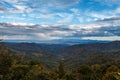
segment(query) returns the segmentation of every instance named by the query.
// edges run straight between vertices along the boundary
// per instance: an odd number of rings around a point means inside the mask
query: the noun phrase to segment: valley
[[[111,61],[119,61],[120,57],[120,41],[115,41],[111,42],[99,43],[81,44],[77,44],[73,45],[67,44],[49,44],[33,43],[12,43],[8,42],[2,43],[5,45],[0,44],[1,46],[9,48],[11,50],[12,54],[18,55],[22,55],[24,60],[38,60],[42,63],[48,66],[49,63],[53,65],[56,65],[56,63],[62,60],[65,62],[67,68],[75,68],[80,65],[85,64],[90,64],[88,65],[97,64],[102,64],[107,63]],[[101,61],[104,60],[106,61]]]

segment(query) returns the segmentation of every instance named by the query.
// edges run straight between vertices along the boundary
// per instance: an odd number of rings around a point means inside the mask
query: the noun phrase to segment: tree
[[[62,60],[61,62],[59,62],[58,70],[58,74],[60,79],[64,77],[65,75],[64,64]]]
[[[50,80],[49,77],[48,73],[47,72],[44,68],[43,66],[39,65],[33,65],[33,66],[29,72],[27,74],[24,79],[25,80]]]
[[[106,73],[103,77],[103,79],[101,80],[117,80],[118,77],[116,76],[118,73],[119,72],[119,68],[116,66],[115,65],[111,65],[111,66],[107,68]]]
[[[96,78],[92,69],[90,69],[92,68],[86,65],[83,65],[81,66],[77,69],[77,73],[78,75],[77,76],[78,80],[99,80],[97,79]]]
[[[119,68],[117,66],[113,65],[112,65],[107,69],[106,73],[117,72],[119,72]]]
[[[28,65],[23,65],[19,64],[21,65],[17,64],[19,65],[13,65],[10,70],[9,74],[6,75],[6,79],[11,80],[23,80],[26,75],[29,71],[29,69],[30,69]]]
[[[9,55],[9,51],[5,50],[0,50],[0,74],[2,75],[6,75],[9,71],[9,70],[12,65],[13,60],[10,54]]]
[[[116,73],[114,72],[110,72],[112,73],[107,73],[103,76],[102,80],[117,80],[115,77]]]
[[[120,80],[120,73],[117,73],[114,77],[118,80]]]
[[[92,69],[94,73],[95,77],[96,75],[97,80],[101,80],[101,79],[103,76],[103,70],[101,65],[97,64],[93,65],[92,64]]]
[[[66,80],[77,80],[74,75],[70,73],[66,73]]]

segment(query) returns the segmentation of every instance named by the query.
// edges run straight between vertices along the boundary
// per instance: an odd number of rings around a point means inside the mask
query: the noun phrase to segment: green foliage
[[[59,63],[58,70],[58,74],[60,79],[64,77],[65,76],[64,63],[62,61]]]
[[[94,73],[94,75],[96,78],[96,80],[101,80],[101,76],[102,77],[104,73],[103,74],[103,69],[101,65],[97,64],[93,65],[92,64],[92,69]]]
[[[40,65],[33,65],[31,69],[27,74],[25,77],[25,79],[30,80],[49,80],[49,76],[42,66]]]
[[[102,80],[117,80],[115,77],[116,73],[112,72],[113,73],[109,73],[105,74],[105,75]]]
[[[118,75],[119,77],[118,72],[119,74],[119,68],[117,66],[113,65],[111,65],[111,66],[107,68],[106,73],[103,77],[103,80],[118,80],[119,79]]]
[[[107,69],[106,73],[117,72],[119,72],[119,68],[117,66],[113,65],[112,65]]]
[[[0,80],[3,80],[3,75],[0,75]]]
[[[9,70],[9,69],[12,65],[12,63],[13,61],[11,56],[8,51],[0,51],[0,74],[3,75],[7,74]]]
[[[78,79],[83,80],[97,80],[92,69],[90,69],[92,68],[86,65],[82,65],[84,66],[80,66],[77,70],[78,74]]]
[[[117,74],[113,76],[118,80],[120,80],[120,73],[117,73]]]
[[[77,80],[75,76],[71,73],[67,73],[66,76],[66,80]]]
[[[9,73],[6,77],[7,79],[12,80],[19,80],[23,79],[29,70],[29,66],[27,65],[13,65],[11,68]]]
[[[86,65],[80,65],[80,67],[72,68],[72,70],[68,69],[68,68],[66,69],[65,61],[60,61],[57,67],[53,67],[53,69],[49,69],[49,68],[44,66],[39,60],[21,60],[21,56],[16,55],[12,55],[10,51],[8,50],[0,50],[0,80],[120,80],[120,66],[119,62],[116,61],[115,63],[98,64]]]

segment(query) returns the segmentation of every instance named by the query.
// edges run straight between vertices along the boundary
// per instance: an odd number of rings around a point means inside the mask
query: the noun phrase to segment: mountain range
[[[12,53],[12,54],[21,55],[25,56],[24,57],[24,60],[28,60],[32,59],[34,60],[38,60],[42,63],[48,66],[50,66],[52,63],[53,65],[55,64],[59,61],[64,60],[66,67],[72,68],[70,67],[76,67],[81,64],[90,64],[88,65],[95,64],[101,64],[108,63],[112,61],[120,61],[120,41],[112,41],[114,42],[97,43],[81,44],[69,45],[71,44],[50,44],[34,43],[18,43],[2,42],[0,44],[0,49],[5,49],[3,50],[10,49]]]

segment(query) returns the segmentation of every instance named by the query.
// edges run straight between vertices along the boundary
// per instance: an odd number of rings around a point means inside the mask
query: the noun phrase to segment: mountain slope
[[[120,61],[120,41],[113,41],[115,42],[103,43],[88,44],[84,44],[74,45],[70,46],[62,50],[62,56],[64,59],[64,60],[68,67],[74,67],[78,66],[82,64],[91,64],[89,65],[94,64],[102,64],[111,62],[119,60],[117,61]]]
[[[90,64],[88,65],[95,64],[104,64],[115,61],[120,61],[120,41],[112,41],[114,42],[102,43],[86,44],[69,45],[63,44],[46,44],[30,43],[0,43],[0,49],[7,50],[5,49],[9,49],[11,50],[13,54],[22,55],[24,55],[24,60],[29,60],[33,59],[34,60],[38,60],[42,63],[48,66],[56,64],[58,61],[63,60],[65,61],[66,67],[72,68],[70,67],[76,67],[82,64]]]

